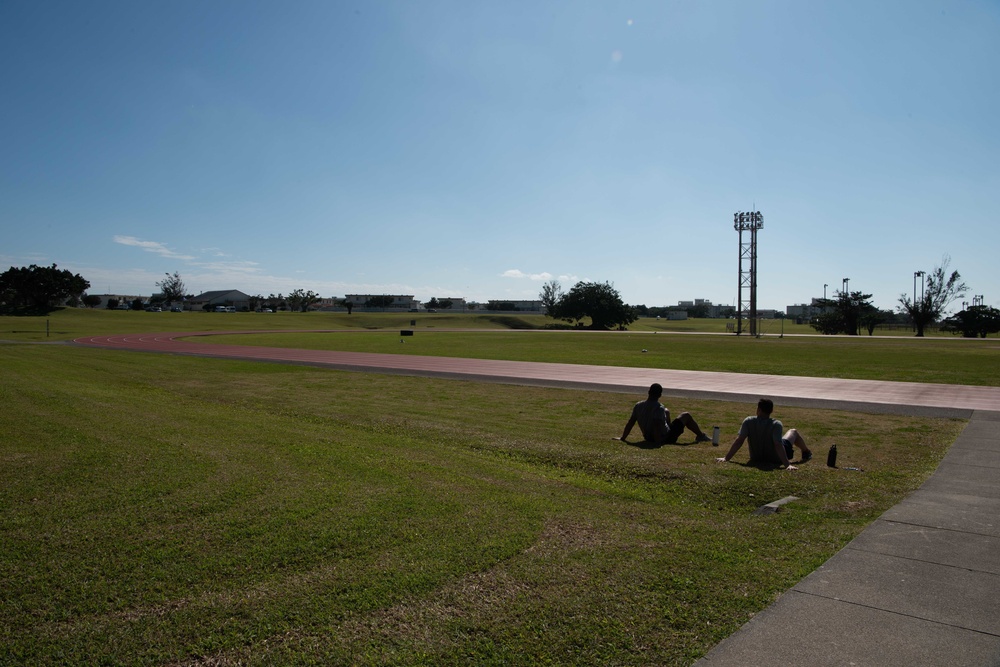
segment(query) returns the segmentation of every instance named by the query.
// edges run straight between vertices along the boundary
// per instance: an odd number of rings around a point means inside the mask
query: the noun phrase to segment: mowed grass
[[[53,342],[95,335],[161,332],[270,331],[276,333],[202,337],[199,342],[414,354],[675,369],[831,377],[995,386],[1000,385],[1000,338],[964,339],[952,336],[923,338],[874,336],[844,337],[789,335],[778,337],[775,330],[761,337],[722,335],[726,320],[694,320],[675,322],[643,318],[624,332],[560,331],[536,330],[554,321],[541,315],[365,313],[158,313],[65,309],[44,318],[0,316],[0,341]],[[399,330],[411,329],[416,333],[400,344]],[[813,331],[808,326],[798,325],[798,332]]]
[[[863,527],[927,478],[965,422],[780,407],[775,416],[803,430],[818,456],[796,472],[766,471],[712,461],[724,448],[696,445],[643,449],[614,441],[636,396],[340,372],[301,367],[38,345],[3,345],[0,424],[0,664],[251,664],[463,665],[472,664],[689,664],[838,550]],[[702,401],[672,402],[673,411],[689,410],[706,426],[719,424],[727,441],[754,406]],[[790,495],[801,498],[776,516],[752,516],[756,506]],[[827,469],[820,460],[836,441],[843,466],[863,467],[865,472]]]
[[[421,328],[500,329],[542,327],[554,321],[537,314],[519,316],[448,313],[419,315],[407,313],[324,313],[320,312],[298,313],[286,312],[268,313],[160,312],[102,310],[63,308],[45,316],[18,316],[0,315],[0,341],[35,342],[58,342],[86,336],[155,332],[285,330],[398,330],[417,318]]]

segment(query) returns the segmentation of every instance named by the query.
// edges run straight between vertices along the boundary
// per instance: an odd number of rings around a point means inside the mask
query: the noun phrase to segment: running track
[[[73,341],[78,346],[305,365],[352,371],[362,371],[516,384],[523,384],[624,392],[643,394],[652,382],[664,385],[664,395],[734,401],[755,401],[758,396],[769,396],[779,404],[857,410],[872,412],[967,417],[975,410],[1000,411],[1000,387],[799,377],[568,364],[490,360],[391,354],[346,352],[199,343],[198,338],[209,335],[259,332],[187,332],[136,334],[80,338]]]

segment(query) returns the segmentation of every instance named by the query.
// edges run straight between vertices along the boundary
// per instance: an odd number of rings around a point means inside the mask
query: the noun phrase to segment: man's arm
[[[717,458],[716,461],[721,463],[728,462],[738,451],[747,437],[744,435],[738,435],[733,442],[729,451],[724,457]]]
[[[790,463],[787,457],[780,435],[780,429],[778,429],[778,433],[774,435],[773,439],[776,452],[780,460],[787,470],[796,470],[797,468]]]
[[[629,419],[625,426],[620,440],[625,441],[632,429],[636,422],[636,418],[633,414]]]

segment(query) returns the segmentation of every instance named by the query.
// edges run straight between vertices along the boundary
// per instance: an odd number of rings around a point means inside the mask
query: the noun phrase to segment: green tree
[[[876,308],[870,310],[866,310],[862,315],[860,319],[861,324],[867,331],[869,336],[872,336],[876,327],[880,324],[891,321],[894,315],[890,310],[889,312]]]
[[[542,290],[538,296],[544,308],[547,316],[555,318],[559,317],[558,312],[558,306],[564,295],[561,285],[557,280],[550,280],[544,284]]]
[[[340,303],[341,306],[346,307],[349,315],[351,315],[353,310],[353,302],[345,298]]]
[[[101,304],[101,297],[97,295],[83,295],[82,300],[83,304],[89,308],[94,308]]]
[[[312,291],[305,291],[301,289],[296,289],[286,297],[289,308],[293,311],[298,311],[305,312],[314,304],[321,300],[320,296]]]
[[[561,319],[580,322],[588,316],[591,320],[590,328],[603,330],[626,326],[637,319],[635,310],[623,302],[618,291],[610,283],[579,282],[558,302],[557,311]]]
[[[947,273],[951,258],[946,255],[939,266],[927,274],[923,291],[921,297],[912,299],[904,293],[899,297],[900,311],[908,314],[916,329],[916,336],[923,337],[926,326],[935,322],[942,316],[949,305],[955,300],[964,296],[968,288],[962,280],[958,271]]]
[[[48,312],[68,299],[81,296],[90,286],[90,282],[78,274],[73,274],[67,270],[58,270],[54,263],[51,267],[41,267],[34,265],[19,268],[11,267],[0,275],[0,304],[6,311]]]
[[[692,306],[685,309],[687,312],[689,317],[694,318],[707,318],[709,313],[709,309],[707,305],[702,304]]]
[[[377,295],[371,297],[365,301],[365,307],[370,308],[384,308],[391,307],[394,301],[392,296],[386,295]]]
[[[941,329],[955,333],[959,333],[966,338],[973,338],[978,337],[986,338],[988,334],[1000,332],[1000,310],[990,306],[980,305],[969,307],[944,320]]]
[[[820,299],[817,304],[825,308],[824,313],[812,318],[810,325],[818,331],[824,334],[838,334],[859,335],[862,324],[871,325],[870,335],[879,321],[878,310],[870,301],[872,294],[865,294],[859,291],[849,293],[837,292],[837,299]]]
[[[179,274],[176,270],[173,274],[165,274],[166,278],[156,283],[163,297],[163,301],[170,303],[174,301],[182,301],[186,290],[184,283]]]

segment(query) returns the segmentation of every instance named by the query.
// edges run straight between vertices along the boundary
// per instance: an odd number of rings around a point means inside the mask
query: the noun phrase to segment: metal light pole
[[[849,284],[849,278],[843,278],[842,281],[842,294],[848,294]]]
[[[924,298],[925,283],[925,279],[926,271],[919,271],[915,273],[920,276],[921,280],[921,302],[923,302]]]
[[[763,227],[763,216],[758,210],[749,212],[738,212],[734,214],[734,229],[739,232],[739,271],[737,325],[737,336],[743,332],[743,319],[744,305],[748,306],[748,315],[751,335],[757,335],[757,300],[756,296],[757,280],[757,256],[756,243],[757,231]],[[750,242],[744,243],[743,231],[750,231]],[[743,296],[744,287],[748,287],[749,295],[749,301],[745,300]],[[749,265],[748,269],[744,270],[744,259],[748,259]]]
[[[828,299],[827,298],[827,290],[828,284],[824,284],[824,300]]]

